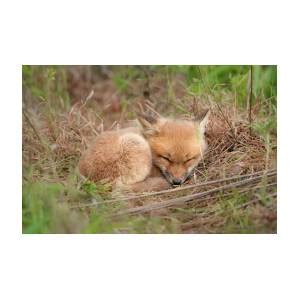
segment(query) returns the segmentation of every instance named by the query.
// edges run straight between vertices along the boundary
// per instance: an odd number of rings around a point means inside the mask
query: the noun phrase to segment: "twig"
[[[186,190],[195,188],[203,186],[210,185],[217,183],[221,183],[227,181],[235,180],[253,176],[257,176],[257,178],[260,178],[264,176],[258,176],[261,175],[267,175],[267,177],[270,173],[272,175],[276,173],[276,169],[272,169],[267,172],[265,172],[265,170],[254,173],[236,176],[227,178],[214,180],[196,184],[192,185],[188,185],[183,187],[179,187],[174,189],[170,189],[156,192],[146,194],[146,195],[133,196],[131,197],[125,198],[122,200],[131,200],[138,199],[155,196],[170,193]]]
[[[118,201],[123,201],[138,200],[150,197],[177,192],[204,186],[209,185],[215,184],[238,179],[242,179],[248,177],[253,177],[258,179],[263,177],[266,176],[271,176],[276,174],[276,170],[274,169],[267,172],[263,171],[261,171],[254,173],[236,176],[227,178],[210,181],[205,182],[192,185],[188,185],[186,186],[173,189],[166,190],[150,193],[143,195],[134,196],[123,198],[118,199]],[[71,208],[81,208],[94,206],[103,204],[104,202],[96,202],[91,204],[91,203],[70,207]],[[104,203],[108,203],[108,201],[113,201],[116,199],[111,199],[113,200],[108,200]]]
[[[208,212],[200,214],[196,217],[200,218],[201,216],[201,219],[198,219],[187,222],[181,225],[181,227],[183,230],[187,230],[192,228],[203,223],[203,218],[208,218],[210,215],[215,214],[213,215],[218,215],[221,213],[227,212],[232,210],[235,209],[239,209],[244,208],[252,204],[254,204],[259,202],[261,201],[257,198],[255,199],[250,200],[243,204],[223,210],[224,209],[218,209],[212,210]],[[276,197],[277,195],[277,193],[274,193],[269,196]],[[275,184],[269,184],[269,186],[273,185]]]
[[[93,203],[83,204],[75,206],[70,207],[70,209],[80,208],[97,206],[97,205],[113,203],[118,203],[121,201],[128,201],[133,199],[131,198],[119,198],[121,199],[103,200],[102,202],[98,202],[94,201]],[[243,190],[239,191],[240,194],[243,193],[247,192],[251,190],[260,188],[264,187],[268,187],[276,185],[278,183],[274,182],[276,183],[272,183],[265,185],[261,185],[251,186]],[[213,197],[209,196],[209,197],[203,199],[203,201],[207,200],[211,200],[213,198],[217,198],[218,196]],[[235,193],[234,192],[230,192],[221,196],[226,197],[231,195]],[[140,199],[139,197],[138,199]]]
[[[247,101],[248,107],[248,113],[249,131],[250,135],[252,135],[252,107],[253,89],[253,67],[251,64],[249,72],[248,90],[248,97]]]
[[[201,197],[222,191],[237,187],[239,187],[252,182],[257,182],[260,177],[256,177],[232,183],[203,192],[192,194],[194,195],[188,195],[159,203],[151,204],[146,205],[121,211],[115,215],[117,216],[129,214],[139,213],[143,213],[151,211],[176,205],[180,205],[192,201],[202,202],[204,200]],[[277,174],[273,174],[272,176],[276,175]]]

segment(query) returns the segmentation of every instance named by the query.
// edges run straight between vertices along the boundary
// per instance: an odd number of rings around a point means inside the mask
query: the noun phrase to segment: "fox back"
[[[152,165],[152,160],[150,148],[147,142],[139,133],[139,131],[133,128],[128,128],[128,129],[116,131],[108,131],[103,133],[95,139],[94,143],[84,152],[79,162],[79,169],[81,174],[94,181],[106,180],[117,185],[129,185],[144,180],[150,173]]]

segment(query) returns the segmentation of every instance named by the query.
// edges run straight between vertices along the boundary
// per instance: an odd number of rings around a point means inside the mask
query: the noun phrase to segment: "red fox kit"
[[[209,111],[206,111],[199,120],[190,121],[186,120],[177,120],[148,115],[144,115],[139,118],[140,127],[132,127],[115,131],[107,131],[97,137],[94,143],[83,155],[79,163],[79,169],[81,174],[94,181],[99,181],[105,179],[118,186],[124,186],[135,191],[151,191],[165,189],[171,186],[180,185],[192,175],[193,171],[202,159],[207,147],[204,133],[208,121]]]

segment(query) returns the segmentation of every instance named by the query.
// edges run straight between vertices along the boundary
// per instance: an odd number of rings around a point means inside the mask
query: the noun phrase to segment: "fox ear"
[[[203,135],[205,133],[207,125],[209,120],[210,110],[208,109],[204,111],[198,116],[200,117],[197,117],[197,121],[199,125],[200,134]]]
[[[138,116],[138,120],[140,125],[141,125],[143,132],[143,134],[147,136],[154,135],[159,132],[158,131],[157,124],[159,120],[159,116],[150,114],[139,113]]]

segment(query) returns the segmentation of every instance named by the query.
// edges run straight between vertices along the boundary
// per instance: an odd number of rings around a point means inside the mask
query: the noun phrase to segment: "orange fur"
[[[183,183],[188,177],[192,171],[199,163],[203,159],[203,155],[207,147],[204,134],[201,134],[197,123],[191,121],[187,121],[165,120],[164,124],[160,126],[159,133],[152,136],[149,136],[148,141],[152,151],[153,163],[159,168],[170,183],[179,184]]]
[[[94,143],[84,154],[80,160],[79,167],[80,173],[94,181],[99,181],[104,179],[120,185],[127,185],[141,181],[143,181],[150,173],[152,165],[152,161],[151,152],[148,144],[143,137],[135,133],[127,132],[117,132],[109,131],[102,134],[96,139]]]

